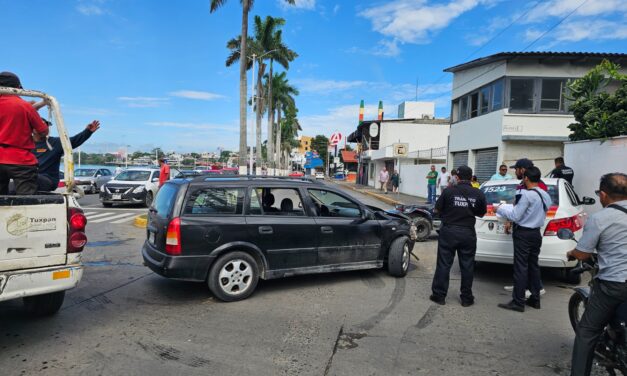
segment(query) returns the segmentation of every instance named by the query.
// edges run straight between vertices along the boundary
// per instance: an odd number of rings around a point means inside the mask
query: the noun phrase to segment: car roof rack
[[[300,177],[278,176],[247,175],[203,175],[197,176],[192,178],[191,182],[219,181],[221,180],[225,181],[248,180],[248,181],[255,180],[265,180],[306,182],[309,183],[319,184],[319,181],[314,178],[310,177]]]

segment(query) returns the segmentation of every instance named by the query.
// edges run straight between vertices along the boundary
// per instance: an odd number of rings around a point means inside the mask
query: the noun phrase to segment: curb
[[[147,226],[147,215],[143,214],[145,215],[140,215],[136,217],[135,218],[134,222],[134,226],[141,228],[146,228]]]
[[[372,192],[368,190],[360,189],[348,184],[338,184],[351,189],[357,192],[371,196],[376,198],[388,204],[393,205],[402,204],[402,202],[389,197]]]

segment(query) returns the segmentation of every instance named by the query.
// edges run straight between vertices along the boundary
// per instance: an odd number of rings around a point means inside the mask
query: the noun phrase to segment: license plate
[[[150,242],[148,243],[155,244],[155,233],[151,232],[149,232],[148,236],[148,240]]]
[[[122,200],[122,195],[120,194],[113,194],[112,197],[113,200]]]

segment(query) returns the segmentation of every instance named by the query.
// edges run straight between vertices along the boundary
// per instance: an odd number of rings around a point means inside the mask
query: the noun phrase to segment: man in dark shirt
[[[555,169],[551,171],[550,177],[555,178],[562,178],[566,180],[571,184],[572,184],[574,176],[574,171],[572,168],[565,166],[563,157],[559,157],[554,160],[555,165]]]
[[[48,134],[48,127],[40,118],[33,106],[16,95],[1,94],[0,99],[0,195],[7,195],[10,178],[14,181],[16,193],[20,195],[31,195],[37,192],[37,161],[30,151],[34,146],[32,135],[35,134],[43,138]],[[15,74],[3,71],[0,75],[0,87],[22,88],[21,82]]]
[[[432,285],[432,294],[429,299],[443,306],[448,291],[451,266],[457,252],[461,273],[461,304],[465,307],[474,304],[474,297],[472,293],[472,289],[476,248],[475,217],[483,217],[487,210],[485,197],[482,191],[471,186],[472,169],[466,166],[460,166],[457,171],[459,182],[443,191],[435,205],[435,209],[439,214],[442,220],[438,243],[437,263]]]
[[[47,141],[43,138],[35,136],[34,138],[36,142],[33,152],[39,163],[39,174],[37,180],[39,191],[53,191],[57,188],[59,181],[59,176],[60,162],[64,152],[62,147],[61,140],[57,137],[49,137]],[[100,126],[100,122],[96,120],[86,126],[85,130],[70,138],[72,148],[77,148],[90,138],[92,134],[98,130]],[[49,125],[51,124],[44,120]]]

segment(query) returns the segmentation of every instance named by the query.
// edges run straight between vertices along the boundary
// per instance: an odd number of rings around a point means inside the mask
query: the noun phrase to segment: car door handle
[[[329,226],[322,226],[321,229],[321,233],[326,234],[332,234],[333,232],[333,228]]]
[[[258,228],[259,234],[273,234],[273,228],[270,226],[261,226]]]

